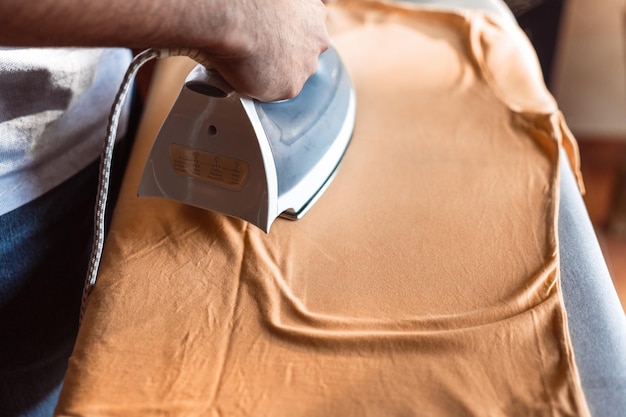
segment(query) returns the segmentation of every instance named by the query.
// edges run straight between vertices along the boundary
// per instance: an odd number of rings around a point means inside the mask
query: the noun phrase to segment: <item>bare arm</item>
[[[119,46],[140,49],[151,47],[163,48],[170,47],[195,48],[204,50],[211,58],[213,65],[234,88],[243,93],[265,100],[270,100],[290,97],[297,93],[306,79],[314,72],[319,54],[328,47],[329,41],[325,26],[326,9],[321,0],[115,0],[99,1],[77,0],[0,0],[0,45],[11,46]]]

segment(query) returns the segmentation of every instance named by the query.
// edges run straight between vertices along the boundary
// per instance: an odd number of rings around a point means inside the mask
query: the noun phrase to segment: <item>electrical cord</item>
[[[121,85],[116,95],[109,115],[104,143],[100,159],[98,188],[94,214],[94,232],[92,248],[88,270],[84,285],[79,318],[81,322],[85,311],[88,298],[95,285],[104,247],[105,233],[105,220],[106,208],[109,190],[111,167],[119,120],[121,112],[137,72],[144,64],[153,59],[175,56],[186,56],[205,66],[210,68],[210,60],[201,50],[180,48],[174,49],[155,49],[151,48],[143,51],[135,56],[131,62],[125,74]]]

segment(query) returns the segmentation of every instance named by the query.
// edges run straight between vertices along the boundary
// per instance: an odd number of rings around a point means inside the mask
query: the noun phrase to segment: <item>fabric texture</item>
[[[76,174],[98,157],[101,151],[109,111],[131,57],[131,51],[124,49],[58,48],[0,48],[0,216],[37,198]],[[120,123],[119,137],[124,136],[128,111],[124,111]]]
[[[560,285],[557,225],[560,146],[564,147],[577,174],[577,147],[542,79],[536,56],[520,29],[478,12],[441,11],[408,4],[345,0],[330,4],[328,25],[333,40],[352,77],[357,95],[357,122],[353,138],[334,183],[300,222],[277,221],[268,235],[242,221],[162,199],[136,199],[139,178],[152,141],[192,63],[176,58],[159,68],[110,231],[98,281],[89,301],[57,409],[59,416],[207,415],[338,416],[397,415],[584,416],[589,415],[572,352]]]

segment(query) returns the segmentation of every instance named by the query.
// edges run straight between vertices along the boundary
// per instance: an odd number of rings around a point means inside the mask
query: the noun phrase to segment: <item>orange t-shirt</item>
[[[404,416],[586,416],[588,412],[573,358],[560,287],[557,226],[559,145],[564,146],[577,168],[577,150],[554,101],[545,88],[534,51],[519,28],[484,13],[443,11],[407,4],[349,0],[330,3],[328,24],[334,43],[352,77],[358,99],[355,133],[333,184],[300,222],[278,220],[267,235],[245,222],[162,199],[138,199],[135,194],[150,145],[191,64],[185,59],[174,59],[159,67],[107,242],[98,282],[89,300],[57,411],[58,415],[113,416]]]

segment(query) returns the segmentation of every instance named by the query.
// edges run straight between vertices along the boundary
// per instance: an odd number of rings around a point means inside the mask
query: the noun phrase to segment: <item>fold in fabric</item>
[[[520,29],[486,14],[439,11],[413,5],[353,0],[330,3],[328,25],[335,44],[353,79],[358,100],[356,129],[335,181],[301,221],[278,220],[267,235],[245,222],[162,199],[140,199],[135,196],[143,165],[156,132],[192,63],[180,58],[160,64],[107,241],[99,278],[88,304],[57,411],[60,416],[180,415],[185,416],[393,416],[397,415],[588,416],[570,343],[560,287],[557,227],[559,146],[566,148],[581,185],[576,144],[543,81],[535,54]]]

